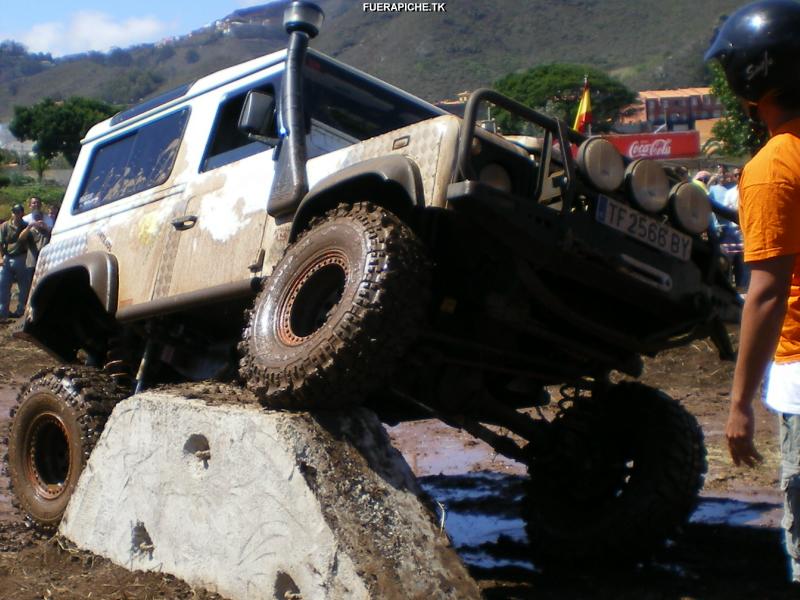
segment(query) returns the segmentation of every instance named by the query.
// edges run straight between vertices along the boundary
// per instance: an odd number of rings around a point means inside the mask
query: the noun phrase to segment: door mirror
[[[276,128],[276,108],[274,96],[257,90],[250,90],[247,95],[238,122],[238,129],[252,139],[274,146],[279,142]]]

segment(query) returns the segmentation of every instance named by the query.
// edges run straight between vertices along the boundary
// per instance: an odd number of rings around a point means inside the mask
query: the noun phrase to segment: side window
[[[247,94],[251,90],[245,90],[224,100],[220,105],[211,133],[210,139],[202,165],[202,171],[208,171],[270,149],[271,147],[261,142],[252,140],[238,129],[238,122]],[[273,86],[269,84],[251,88],[275,97],[275,91]]]
[[[85,211],[120,199],[164,183],[172,171],[188,117],[189,112],[187,108],[146,125],[96,148],[92,156],[74,212]]]

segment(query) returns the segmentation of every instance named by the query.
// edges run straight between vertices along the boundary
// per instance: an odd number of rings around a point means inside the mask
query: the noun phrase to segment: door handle
[[[187,230],[191,228],[197,223],[198,217],[194,215],[186,215],[172,220],[171,223],[175,229],[179,231],[183,231]]]

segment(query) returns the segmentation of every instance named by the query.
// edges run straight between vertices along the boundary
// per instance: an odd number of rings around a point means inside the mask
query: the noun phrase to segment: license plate
[[[596,211],[596,220],[601,223],[626,234],[665,253],[685,261],[689,260],[691,254],[692,238],[630,207],[605,196],[599,194]]]

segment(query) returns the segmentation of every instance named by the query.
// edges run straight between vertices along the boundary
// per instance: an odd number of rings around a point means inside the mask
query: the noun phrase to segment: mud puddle
[[[462,475],[440,476],[430,476],[419,479],[422,487],[436,502],[440,519],[443,518],[445,528],[460,556],[468,566],[488,569],[514,567],[533,570],[534,566],[524,555],[528,540],[520,510],[524,495],[525,478],[517,475],[506,475],[489,472],[481,472]],[[508,550],[515,550],[509,555]]]
[[[745,494],[738,495],[732,493],[722,495],[718,492],[706,492],[701,495],[701,499],[689,522],[695,524],[715,525],[735,527],[753,527],[775,529],[779,529],[783,511],[780,495],[777,491],[773,494],[764,493],[755,495]]]
[[[430,475],[419,478],[422,487],[434,500],[438,508],[438,515],[465,563],[474,568],[489,569],[514,567],[536,572],[538,568],[526,558],[528,539],[521,513],[525,490],[526,477],[518,475],[508,475],[488,471],[449,475]],[[690,520],[691,525],[727,527],[743,527],[769,529],[777,536],[783,510],[778,497],[762,494],[755,497],[737,497],[733,495],[703,494]],[[671,569],[678,573],[682,571],[679,566],[660,565],[665,569]]]
[[[785,582],[784,560],[779,526],[782,512],[781,499],[777,490],[746,491],[705,490],[685,531],[650,560],[617,572],[609,569],[568,573],[574,584],[565,588],[563,574],[554,574],[530,561],[529,543],[522,515],[526,478],[524,466],[498,455],[487,445],[435,421],[419,421],[388,428],[389,434],[437,506],[437,513],[459,554],[475,576],[482,581],[486,598],[605,598],[706,598],[727,597],[732,590],[743,593],[752,586],[752,569],[759,569],[761,585],[754,598],[784,598],[795,597]],[[596,593],[598,584],[603,590],[606,584],[617,590],[612,594]],[[505,582],[494,588],[494,580]],[[765,576],[770,583],[764,587]]]

